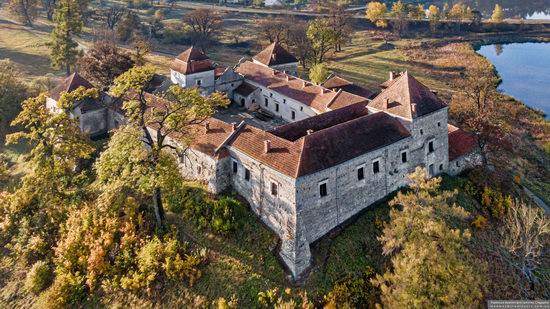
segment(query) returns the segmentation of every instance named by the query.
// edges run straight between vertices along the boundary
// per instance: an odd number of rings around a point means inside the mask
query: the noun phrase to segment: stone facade
[[[215,75],[213,69],[207,71],[190,74],[183,74],[175,70],[171,69],[170,76],[171,74],[171,81],[175,84],[177,84],[184,88],[197,87],[201,89],[202,93],[206,95],[212,93],[215,89]]]

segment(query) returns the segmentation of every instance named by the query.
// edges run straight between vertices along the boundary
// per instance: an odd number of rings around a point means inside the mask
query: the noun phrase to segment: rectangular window
[[[379,161],[374,161],[372,164],[373,169],[373,173],[376,174],[380,172],[380,170]]]
[[[439,171],[442,171],[443,169],[443,164],[440,164],[439,167]]]
[[[273,182],[271,182],[271,193],[273,196],[277,196],[278,192],[278,187],[277,183]]]
[[[202,166],[198,165],[197,168],[197,172],[199,175],[202,174]]]
[[[438,127],[441,127],[441,122],[439,122],[437,123]]]
[[[202,84],[202,80],[201,79],[197,79],[196,81],[196,85],[199,86]]]
[[[270,97],[273,97],[273,93],[270,93]]]
[[[435,165],[431,164],[429,166],[429,175],[432,176],[434,175],[434,166]]]
[[[279,112],[279,105],[280,104],[276,103],[275,108],[276,108],[276,112]]]
[[[238,170],[238,163],[235,161],[233,161],[232,170],[234,174],[237,174]]]
[[[434,142],[432,141],[431,140],[428,144],[428,152],[431,153],[434,151]]]
[[[296,116],[296,112],[295,111],[291,111],[291,119],[294,120],[295,120]]]
[[[364,169],[363,167],[359,167],[357,170],[357,179],[359,180],[363,180],[364,178]]]
[[[245,179],[246,181],[250,181],[250,170],[246,168],[245,169]]]
[[[320,197],[323,197],[327,195],[327,183],[325,182],[319,184],[319,191]]]
[[[404,150],[401,154],[401,159],[402,163],[406,163],[407,161],[407,152],[405,151]]]
[[[283,103],[286,104],[286,99],[283,99]]]
[[[265,107],[268,107],[268,100],[266,97],[264,103]]]

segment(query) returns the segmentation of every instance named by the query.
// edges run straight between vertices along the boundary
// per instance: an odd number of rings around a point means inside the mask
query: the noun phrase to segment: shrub
[[[50,268],[47,262],[43,261],[38,261],[33,265],[28,273],[27,272],[25,283],[25,288],[30,292],[37,294],[43,290],[49,285],[51,278],[51,273]]]
[[[484,216],[480,215],[479,215],[472,221],[471,225],[478,229],[483,229],[485,228],[487,224],[487,220]]]
[[[491,214],[494,218],[500,219],[505,215],[512,204],[512,200],[510,196],[506,196],[501,193],[486,186],[483,191],[481,195],[481,205],[487,209],[488,209]]]
[[[67,272],[68,273],[61,273],[57,274],[54,282],[50,289],[47,290],[45,296],[46,305],[43,307],[52,308],[61,308],[78,307],[86,296],[85,283],[84,277],[80,275]]]
[[[360,276],[348,276],[336,283],[331,291],[326,295],[324,297],[325,308],[329,309],[344,308],[374,308],[379,301],[380,295],[380,290],[376,287],[372,285],[371,280],[376,275],[373,269],[369,267]]]

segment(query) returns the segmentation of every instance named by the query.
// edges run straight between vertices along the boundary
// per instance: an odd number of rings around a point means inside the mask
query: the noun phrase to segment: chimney
[[[272,70],[272,75],[275,76],[276,75],[276,71],[274,70]]]
[[[390,102],[389,98],[386,98],[384,102],[385,103],[385,107],[387,110]]]
[[[320,89],[320,94],[323,95],[324,93],[324,88],[323,87],[319,87]]]
[[[208,133],[210,128],[209,123],[207,120],[205,123],[205,132]]]
[[[231,123],[232,127],[232,131],[235,131],[237,128],[237,123],[235,122],[233,122]]]
[[[264,152],[267,153],[271,150],[271,141],[269,140],[265,140],[264,143]]]
[[[302,87],[305,88],[307,84],[305,80],[303,80],[302,83]]]
[[[286,78],[287,83],[290,79],[290,77],[287,73]]]
[[[411,112],[414,117],[416,115],[417,105],[416,103],[411,103]]]
[[[392,71],[390,71],[389,74],[389,79],[390,81],[394,79],[395,76],[393,75],[396,74]]]
[[[315,130],[309,129],[306,131],[307,135],[311,135],[314,131]]]

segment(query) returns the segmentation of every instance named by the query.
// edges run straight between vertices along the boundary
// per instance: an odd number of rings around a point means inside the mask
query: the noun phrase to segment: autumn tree
[[[390,14],[394,19],[393,21],[394,29],[396,32],[400,34],[406,31],[408,27],[409,20],[408,19],[408,13],[407,6],[400,0],[399,0],[393,4],[392,7]]]
[[[311,58],[311,63],[316,64],[323,63],[326,55],[330,50],[334,48],[336,40],[336,35],[335,31],[331,27],[330,20],[323,18],[319,18],[310,22],[308,28],[307,33],[307,37],[311,42],[312,47]]]
[[[504,15],[502,7],[498,4],[496,4],[491,17],[491,21],[496,22],[502,22],[504,18]]]
[[[0,62],[0,131],[5,132],[11,118],[16,116],[17,113],[20,109],[20,103],[24,100],[27,90],[26,86],[21,79],[21,75],[14,63],[7,59],[2,59]]]
[[[329,76],[329,72],[327,67],[324,63],[320,63],[311,67],[309,74],[309,77],[312,82],[318,85],[322,84],[327,78]]]
[[[191,30],[192,42],[197,46],[204,50],[209,46],[221,27],[222,18],[220,13],[211,9],[197,9],[185,15],[183,21],[189,26]]]
[[[424,19],[426,16],[425,10],[423,4],[418,4],[417,6],[411,5],[408,8],[408,16],[412,19]]]
[[[71,72],[71,67],[73,67],[81,53],[78,49],[78,43],[74,40],[74,36],[78,36],[82,29],[82,21],[77,0],[60,0],[59,7],[55,10],[54,19],[55,25],[51,35],[51,40],[49,43],[50,51],[51,49],[50,57],[53,67],[58,68],[65,67],[67,77]]]
[[[288,20],[280,18],[262,18],[257,21],[258,29],[258,35],[262,40],[266,40],[270,43],[276,42],[281,43],[287,43],[288,39],[289,32],[293,26]]]
[[[455,192],[439,190],[441,178],[426,179],[427,175],[423,169],[418,168],[409,176],[410,184],[410,192],[404,193],[400,192],[391,202],[390,221],[385,224],[383,235],[378,238],[383,243],[383,254],[392,256],[392,269],[372,281],[381,287],[381,298],[384,306],[390,308],[407,308],[411,307],[428,308],[474,308],[479,306],[482,299],[482,274],[485,268],[483,264],[476,260],[466,247],[471,232],[451,228],[448,222],[452,220],[464,220],[469,215],[464,209],[454,204]]]
[[[441,19],[441,13],[438,7],[434,5],[430,5],[428,11],[428,17],[430,24],[430,28],[433,34],[436,32]]]
[[[342,45],[349,41],[352,30],[351,23],[351,19],[349,15],[345,10],[345,7],[342,5],[336,5],[338,4],[329,6],[329,21],[331,26],[334,31],[334,37],[335,44],[334,49],[337,53],[342,50]]]
[[[376,2],[369,2],[367,6],[367,9],[366,14],[368,19],[378,27],[381,28],[386,28],[388,25],[387,19],[385,19],[387,12],[387,8],[385,4],[384,3]]]
[[[542,209],[527,205],[523,202],[517,201],[513,203],[504,219],[504,223],[500,231],[500,253],[503,257],[503,260],[507,262],[519,277],[519,287],[523,294],[519,296],[523,298],[528,298],[532,297],[532,293],[538,290],[546,290],[542,293],[550,294],[550,276],[544,273],[544,263],[550,259],[550,253],[547,249],[550,245],[550,221]]]
[[[114,30],[118,23],[122,20],[126,13],[126,9],[124,7],[116,5],[113,5],[106,9],[100,10],[98,12],[102,18],[103,18],[108,29],[113,30]]]
[[[95,41],[93,47],[86,52],[83,57],[79,59],[78,64],[81,74],[87,79],[99,87],[106,87],[112,84],[113,80],[118,76],[134,66],[134,62],[129,54],[119,49],[113,41]]]
[[[118,24],[116,28],[116,32],[119,39],[124,42],[128,42],[132,38],[141,31],[141,21],[138,15],[131,11],[128,11],[121,20]]]
[[[165,150],[180,151],[186,144],[178,145],[168,143],[167,139],[175,134],[190,138],[186,131],[189,126],[200,123],[213,114],[217,106],[228,106],[228,100],[221,94],[217,92],[207,97],[203,97],[198,89],[186,89],[176,86],[170,87],[166,95],[168,99],[159,99],[144,92],[149,86],[154,74],[154,69],[149,66],[142,66],[133,68],[116,78],[114,85],[111,91],[114,96],[125,99],[123,107],[127,114],[129,125],[138,128],[143,136],[147,151],[147,156],[143,163],[149,171],[151,186],[150,196],[153,200],[153,207],[158,228],[162,228],[164,221],[164,210],[162,200],[159,169],[161,165],[162,155]]]
[[[17,19],[17,20],[25,25],[32,27],[34,19],[37,17],[38,9],[38,0],[9,0],[7,3],[7,8],[9,13]]]
[[[310,59],[312,50],[312,45],[311,41],[307,38],[308,24],[306,21],[297,20],[290,29],[287,40],[288,42],[287,46],[288,46],[290,52],[297,57],[303,69],[305,69],[307,65],[307,61]]]

